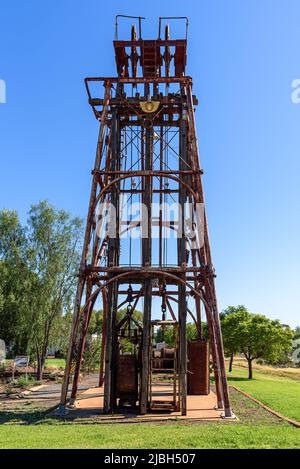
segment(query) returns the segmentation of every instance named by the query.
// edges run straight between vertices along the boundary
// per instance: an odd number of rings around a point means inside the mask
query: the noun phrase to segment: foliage
[[[156,337],[156,341],[157,343],[162,342],[166,342],[167,346],[173,347],[174,345],[174,328],[171,326],[166,326],[163,330],[160,326],[157,330]],[[197,330],[195,324],[189,323],[187,323],[186,327],[187,339],[188,341],[197,338]]]
[[[16,211],[2,210],[0,213],[0,337],[4,340],[6,344],[11,346],[8,352],[15,354],[20,352],[24,353],[27,342],[28,330],[33,326],[29,323],[28,312],[28,303],[30,300],[30,288],[34,275],[29,268],[26,255],[27,247],[26,230],[21,225]]]
[[[53,324],[50,332],[48,348],[56,350],[55,357],[59,359],[65,357],[67,353],[68,346],[71,327],[72,321],[72,312],[68,312],[62,315],[58,315],[53,322]]]
[[[246,316],[248,313],[248,311],[244,305],[240,305],[236,306],[229,306],[224,310],[220,313],[220,317],[222,329],[222,333],[224,349],[225,356],[230,356],[229,368],[229,372],[232,372],[234,354],[235,355],[240,352],[239,348],[238,325],[239,321],[241,320],[241,316]],[[225,320],[230,315],[234,315],[235,313],[239,313],[234,316],[229,320]]]
[[[89,328],[88,330],[90,334],[100,334],[102,330],[103,318],[103,311],[101,310],[93,310],[91,314],[91,316],[89,324]]]
[[[252,379],[252,363],[254,359],[262,358],[270,363],[276,363],[284,352],[291,351],[292,343],[293,333],[289,327],[281,324],[278,320],[271,320],[262,315],[253,314],[249,313],[245,308],[225,316],[222,321],[222,328],[225,347],[233,352],[242,352],[248,361],[249,371],[249,379]]]
[[[247,308],[243,305],[239,305],[235,306],[229,306],[223,310],[222,311],[220,314],[220,319],[221,321],[226,318],[229,314],[232,314],[238,312],[248,312]]]
[[[81,221],[62,210],[57,210],[45,200],[31,207],[26,226],[22,228],[16,212],[4,210],[0,212],[0,337],[12,347],[12,354],[25,353],[34,356],[38,364],[38,378],[41,378],[48,346],[51,341],[55,342],[60,320],[70,309],[76,283],[76,273],[78,269],[81,233]]]
[[[98,336],[90,336],[88,337],[84,353],[82,365],[81,370],[88,373],[95,370],[99,368],[100,362],[101,343],[101,339],[100,335]]]
[[[12,383],[18,387],[25,389],[31,386],[35,385],[39,383],[36,379],[30,376],[27,376],[21,375]]]
[[[136,309],[133,313],[133,318],[142,326],[143,317],[143,313],[141,311],[137,310]],[[127,312],[127,309],[125,308],[121,308],[123,309],[118,310],[117,317],[117,322],[118,322],[122,319],[123,319]]]
[[[41,379],[50,338],[51,331],[56,318],[62,315],[70,309],[76,283],[76,274],[79,262],[78,248],[81,237],[81,221],[62,210],[57,210],[45,200],[31,207],[28,220],[28,254],[31,270],[35,272],[35,281],[32,285],[31,309],[31,322],[36,325],[32,329],[29,344],[31,352],[35,352],[38,364],[38,379]]]
[[[294,331],[294,339],[296,339],[300,338],[300,326],[297,326]]]

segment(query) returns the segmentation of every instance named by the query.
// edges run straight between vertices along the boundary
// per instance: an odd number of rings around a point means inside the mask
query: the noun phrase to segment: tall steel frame
[[[192,92],[192,78],[185,75],[187,39],[170,39],[169,25],[165,26],[163,40],[161,35],[162,23],[175,18],[159,18],[159,32],[157,40],[143,40],[141,28],[143,18],[137,17],[138,31],[132,26],[130,40],[118,40],[118,21],[116,17],[116,35],[114,46],[117,70],[117,77],[90,77],[85,79],[89,102],[99,125],[99,131],[82,256],[80,266],[72,326],[62,389],[60,411],[64,412],[67,401],[69,383],[72,374],[72,386],[69,404],[74,404],[77,394],[80,369],[84,353],[89,322],[94,305],[101,297],[103,312],[103,321],[100,378],[100,385],[104,384],[104,412],[113,412],[116,406],[116,334],[117,312],[126,302],[129,290],[134,309],[138,306],[143,311],[138,406],[139,413],[144,414],[149,410],[149,377],[151,321],[155,315],[155,298],[162,298],[168,314],[179,325],[179,368],[180,408],[183,415],[187,412],[187,344],[186,330],[187,315],[191,316],[197,326],[198,336],[202,339],[201,308],[205,311],[208,328],[215,380],[218,408],[223,408],[225,417],[233,417],[229,399],[222,339],[215,287],[215,272],[212,261],[205,208],[194,111],[197,101]],[[135,220],[131,214],[124,218],[124,206],[129,207],[138,202],[146,207]],[[179,208],[176,215],[172,217],[166,208],[174,202]],[[115,225],[112,230],[111,208],[108,214],[107,206],[114,207]],[[127,235],[134,230],[139,235],[133,240]],[[153,209],[153,202],[158,202],[158,212]],[[187,217],[193,232],[185,226]],[[104,97],[98,94],[104,84]],[[177,235],[169,240],[171,232]],[[201,207],[201,218],[197,207]]]

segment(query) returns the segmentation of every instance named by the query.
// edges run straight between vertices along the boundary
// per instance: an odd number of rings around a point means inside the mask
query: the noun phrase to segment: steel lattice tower
[[[65,409],[70,378],[73,374],[71,405],[76,399],[79,375],[85,347],[90,316],[96,301],[102,301],[103,317],[100,384],[104,383],[104,412],[112,412],[118,405],[118,389],[122,367],[120,343],[125,336],[133,346],[138,366],[136,395],[134,399],[138,404],[139,413],[144,414],[151,409],[152,328],[156,323],[162,327],[176,326],[178,349],[174,352],[175,388],[174,402],[184,416],[187,410],[187,341],[186,332],[187,316],[191,315],[196,325],[199,339],[202,339],[201,308],[205,312],[215,379],[218,408],[224,408],[224,417],[232,417],[227,384],[224,355],[215,287],[215,271],[212,263],[205,208],[194,112],[197,101],[192,92],[192,78],[185,75],[187,39],[170,39],[169,27],[165,25],[164,38],[161,38],[161,25],[167,18],[160,18],[158,40],[143,40],[141,32],[142,17],[138,17],[138,35],[133,25],[130,40],[118,40],[118,16],[114,46],[117,71],[117,77],[94,77],[85,79],[89,102],[96,118],[100,124],[83,249],[74,310],[73,321],[61,398],[61,412]],[[124,218],[124,205],[127,209],[135,203],[141,204],[145,207],[135,219],[132,214]],[[162,301],[162,320],[154,322],[156,301]],[[140,325],[133,319],[133,312],[139,306],[143,314]],[[174,203],[180,208],[172,217],[166,208]],[[118,309],[127,304],[127,313],[123,319],[118,318]],[[111,210],[107,207],[114,207],[115,225],[112,230]],[[133,229],[139,235],[134,238],[126,237]],[[96,97],[101,89],[100,85],[104,85],[104,97]],[[168,239],[169,232],[176,233],[175,237]],[[152,208],[156,202],[158,210]],[[189,228],[185,227],[188,218]]]

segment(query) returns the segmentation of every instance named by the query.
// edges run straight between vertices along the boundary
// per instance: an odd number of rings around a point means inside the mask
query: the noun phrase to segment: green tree
[[[168,346],[173,347],[174,345],[174,328],[171,326],[166,326],[163,330],[160,326],[157,330],[156,335],[156,342],[160,343],[164,341]],[[194,339],[196,339],[198,336],[196,325],[193,323],[187,323],[186,328],[187,341]]]
[[[30,270],[28,266],[26,254],[27,250],[27,244],[26,231],[20,224],[17,212],[3,209],[0,213],[0,336],[10,348],[11,354],[24,353],[26,347],[29,327],[28,314],[28,306],[30,286],[34,275]]]
[[[238,339],[237,333],[238,335],[237,321],[240,321],[243,316],[248,314],[247,308],[243,305],[239,305],[237,306],[229,306],[220,313],[224,350],[226,356],[230,357],[229,366],[229,372],[232,372],[234,356],[239,352]],[[226,318],[230,315],[240,313],[233,317],[232,321],[226,321]]]
[[[96,334],[100,335],[102,330],[103,316],[103,311],[101,310],[93,310],[90,317],[88,333],[91,334]]]
[[[32,325],[29,341],[30,351],[35,354],[37,365],[37,378],[41,380],[52,330],[56,320],[70,310],[76,284],[76,278],[79,262],[79,251],[82,232],[82,223],[80,219],[73,217],[63,210],[57,210],[46,201],[42,201],[36,205],[33,205],[29,213],[27,234],[28,240],[28,249],[27,253],[31,270],[35,275],[31,285],[30,321]]]
[[[64,315],[69,311],[73,298],[79,261],[80,241],[82,237],[82,225],[81,221],[62,210],[57,210],[45,201],[31,207],[26,227],[20,224],[17,212],[6,210],[0,211],[0,337],[9,345],[12,354],[27,353],[36,358],[39,379],[41,378],[47,353],[48,345],[56,343],[65,348],[65,339],[70,333],[65,329],[69,324],[69,317]]]
[[[236,350],[243,353],[248,363],[248,375],[249,379],[253,379],[253,371],[252,366],[253,360],[261,358],[273,363],[277,361],[283,352],[291,351],[293,334],[292,330],[287,326],[282,324],[277,320],[272,320],[262,315],[252,314],[246,311],[240,311],[227,315],[222,322],[222,326],[224,337],[226,336],[226,331],[235,331],[231,338],[236,345]]]
[[[296,339],[300,338],[300,326],[297,326],[294,331],[294,339]]]
[[[72,312],[68,311],[68,312],[62,315],[58,315],[53,323],[49,336],[49,343],[48,347],[57,350],[59,353],[59,357],[64,357],[66,356],[69,343],[69,339],[72,322]]]
[[[143,313],[140,311],[136,309],[135,309],[133,313],[133,317],[142,327],[143,319]],[[117,319],[118,323],[121,319],[123,319],[127,312],[127,308],[121,308],[123,309],[119,309],[117,315]]]

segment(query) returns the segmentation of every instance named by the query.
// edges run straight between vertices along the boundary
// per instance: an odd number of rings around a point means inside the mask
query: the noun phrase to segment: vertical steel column
[[[119,287],[118,282],[114,282],[112,315],[112,347],[111,354],[112,352],[111,363],[111,385],[110,406],[113,411],[116,406],[116,372],[117,346],[118,348],[116,330],[117,317],[118,301],[118,289]],[[113,205],[115,206],[116,226],[115,238],[111,240],[113,242],[112,246],[114,254],[113,266],[119,265],[120,245],[120,240],[119,236],[120,230],[120,202],[119,183],[113,186],[111,196]],[[115,118],[116,120],[112,143],[112,158],[111,167],[118,171],[120,170],[121,142],[121,132],[120,117],[117,109]],[[117,91],[119,95],[124,95],[124,85],[118,85]]]
[[[142,262],[144,266],[151,266],[152,246],[152,237],[151,233],[152,229],[152,211],[151,207],[152,201],[152,184],[153,184],[151,176],[145,176],[144,178],[145,182],[144,186],[143,203],[142,226],[142,246],[143,244],[142,253]],[[145,123],[146,130],[145,135],[145,161],[144,170],[152,170],[153,160],[153,129],[151,120],[146,120]]]
[[[149,378],[149,370],[150,352],[151,354],[150,345],[150,335],[151,313],[152,297],[151,299],[152,291],[152,279],[146,279],[144,282],[144,300],[143,323],[143,330],[142,353],[142,363],[141,378],[140,401],[140,414],[146,414],[148,405]]]
[[[114,377],[114,368],[115,364],[113,359],[115,355],[115,336],[114,332],[117,306],[118,296],[117,292],[118,286],[116,281],[108,286],[108,307],[106,325],[106,341],[105,364],[104,393],[104,412],[109,414],[113,409],[115,392],[114,387],[115,380]],[[113,220],[110,220],[110,223],[114,223],[114,230],[111,234],[108,245],[108,266],[112,267],[118,264],[119,241],[118,237],[119,233],[119,199],[117,186],[113,185],[111,192],[111,213],[113,213]],[[112,109],[111,131],[111,146],[112,154],[110,170],[114,171],[119,169],[120,141],[120,133],[119,118],[116,107]]]
[[[104,399],[103,412],[108,414],[111,410],[111,369],[112,347],[112,320],[113,298],[113,290],[114,286],[112,282],[108,287],[107,296],[107,306],[106,329],[106,337],[105,360],[105,364],[104,387]]]
[[[163,251],[162,247],[163,241],[162,237],[163,235],[163,210],[162,206],[163,200],[163,178],[161,175],[159,178],[159,191],[160,189],[159,196],[159,266],[162,267],[163,259]],[[164,144],[164,131],[162,125],[160,128],[160,171],[163,171],[163,165],[164,161],[163,160],[164,154],[163,156]]]
[[[213,316],[208,306],[206,304],[205,308],[208,328],[209,334],[210,343],[212,358],[214,374],[216,391],[217,399],[217,409],[223,409],[224,405],[223,404],[223,400],[222,385],[220,375],[220,368],[219,357],[216,342],[216,336],[214,320]]]
[[[114,282],[112,313],[111,324],[112,322],[112,333],[111,362],[110,372],[111,376],[111,385],[110,404],[110,408],[112,412],[115,409],[116,405],[116,368],[117,346],[116,324],[117,320],[118,298],[118,282]]]
[[[105,287],[102,291],[103,303],[103,311],[102,328],[101,349],[100,362],[99,383],[99,387],[102,387],[104,382],[104,360],[105,356],[106,338],[106,331],[107,309],[107,290]]]
[[[149,278],[144,281],[144,301],[143,324],[142,364],[141,379],[140,402],[140,413],[144,415],[147,411],[148,403],[149,376],[150,344],[150,328],[151,316],[152,294],[152,279]],[[147,266],[151,265],[152,242],[152,212],[151,208],[152,200],[152,178],[146,175],[145,180],[143,203],[144,207],[142,221],[143,224],[142,229],[142,245],[143,249],[142,256],[143,265]],[[151,121],[148,119],[145,123],[146,128],[145,149],[145,170],[151,170],[153,163],[153,129]]]
[[[186,326],[187,309],[186,298],[186,288],[184,284],[180,284],[178,288],[179,310],[179,353],[180,357],[179,370],[180,379],[181,399],[181,411],[182,415],[186,415],[187,411],[187,349]]]
[[[179,365],[181,396],[181,411],[182,415],[186,415],[187,411],[187,348],[186,325],[187,312],[186,291],[186,286],[180,283],[178,289],[179,311],[179,347],[180,361]],[[185,226],[185,205],[187,198],[187,193],[185,188],[180,184],[179,191],[179,214],[180,218],[178,228],[178,265],[184,267],[186,264],[186,249]],[[186,160],[187,162],[187,125],[186,120],[182,118],[183,114],[181,114],[179,138],[180,153],[179,166],[180,170],[187,170]]]

